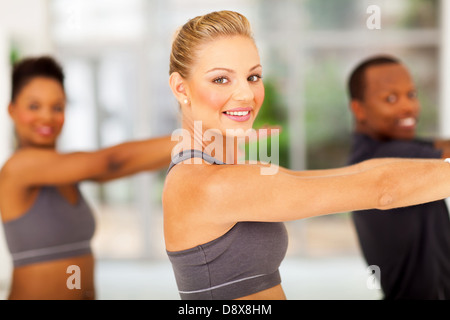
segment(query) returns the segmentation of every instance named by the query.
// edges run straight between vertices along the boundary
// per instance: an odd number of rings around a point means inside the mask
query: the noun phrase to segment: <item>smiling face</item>
[[[194,121],[202,121],[203,129],[219,129],[224,135],[227,129],[241,129],[245,131],[251,128],[264,100],[264,87],[261,79],[262,75],[262,69],[258,52],[253,40],[244,36],[226,36],[204,44],[196,52],[196,60],[190,71],[189,78],[184,80],[184,86],[187,104],[182,103],[183,114]]]
[[[19,141],[19,147],[25,147],[29,146],[38,147],[55,147],[56,140],[62,129],[64,122],[65,96],[64,91],[60,83],[53,79],[45,77],[35,77],[25,85],[15,99],[8,107],[10,115],[14,122],[16,131]]]
[[[363,132],[378,140],[395,139],[409,140],[414,138],[416,131],[416,126],[420,110],[420,106],[414,84],[408,71],[402,64],[385,64],[368,68],[365,73],[365,79],[366,87],[364,93],[364,100],[357,103],[360,105],[355,113],[357,120],[357,125],[358,131]]]

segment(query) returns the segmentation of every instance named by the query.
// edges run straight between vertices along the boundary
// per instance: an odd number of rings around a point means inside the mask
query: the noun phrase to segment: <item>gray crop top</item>
[[[212,241],[183,251],[166,251],[172,265],[181,299],[192,300],[225,300],[234,299],[256,293],[275,286],[281,283],[281,278],[279,272],[279,267],[286,253],[288,242],[287,232],[284,223],[254,222],[238,222],[227,233]],[[198,150],[192,150],[172,160],[169,170],[178,163],[192,157],[199,157],[210,163],[225,164]]]
[[[4,223],[4,228],[7,244],[13,259],[13,266],[18,267],[35,263],[78,256],[91,253],[91,247],[90,243],[95,230],[95,219],[88,205],[77,188],[78,192],[78,202],[74,205],[70,204],[59,192],[55,186],[43,186],[40,190],[36,200],[32,207],[23,215],[16,219]]]

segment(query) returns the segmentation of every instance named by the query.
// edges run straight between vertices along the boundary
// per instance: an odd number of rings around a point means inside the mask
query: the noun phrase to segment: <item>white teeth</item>
[[[237,116],[244,116],[250,113],[248,112],[250,111],[244,111],[232,112],[226,111],[227,116],[228,115]]]
[[[405,126],[411,126],[416,124],[416,120],[414,118],[410,117],[408,118],[402,119],[399,121],[400,125]]]

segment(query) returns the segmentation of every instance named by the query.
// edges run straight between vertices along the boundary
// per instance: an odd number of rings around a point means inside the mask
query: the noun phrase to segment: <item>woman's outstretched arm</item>
[[[318,176],[298,176],[281,171],[273,175],[260,175],[260,165],[228,165],[204,167],[205,166],[188,165],[189,170],[178,168],[179,173],[175,183],[170,178],[165,187],[172,188],[166,200],[169,204],[171,200],[184,199],[183,208],[196,207],[196,215],[203,215],[203,219],[225,224],[241,221],[287,221],[328,214],[374,208],[381,210],[418,204],[443,199],[450,195],[450,164],[440,160],[396,160],[374,165],[363,164],[364,170],[346,173]]]
[[[23,187],[45,185],[61,185],[73,183],[85,180],[92,180],[102,182],[132,174],[142,171],[159,169],[169,164],[171,150],[175,142],[170,141],[170,136],[130,142],[92,152],[76,152],[63,154],[51,149],[33,148],[28,148],[17,151],[5,164],[1,172],[4,178],[11,180]]]
[[[362,171],[366,170],[371,169],[377,166],[404,160],[404,158],[374,158],[355,164],[338,168],[325,169],[305,170],[291,170],[283,167],[279,167],[279,170],[289,174],[304,177],[311,177],[341,175],[363,172]]]

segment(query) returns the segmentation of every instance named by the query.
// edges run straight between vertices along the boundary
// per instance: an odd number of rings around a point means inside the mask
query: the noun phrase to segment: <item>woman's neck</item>
[[[192,126],[184,126],[172,135],[182,136],[182,139],[177,147],[176,153],[186,150],[193,149],[199,150],[215,158],[216,159],[228,164],[237,164],[240,157],[239,139],[233,136],[228,137],[222,134],[219,130],[206,130],[201,127],[201,122],[197,122]]]

